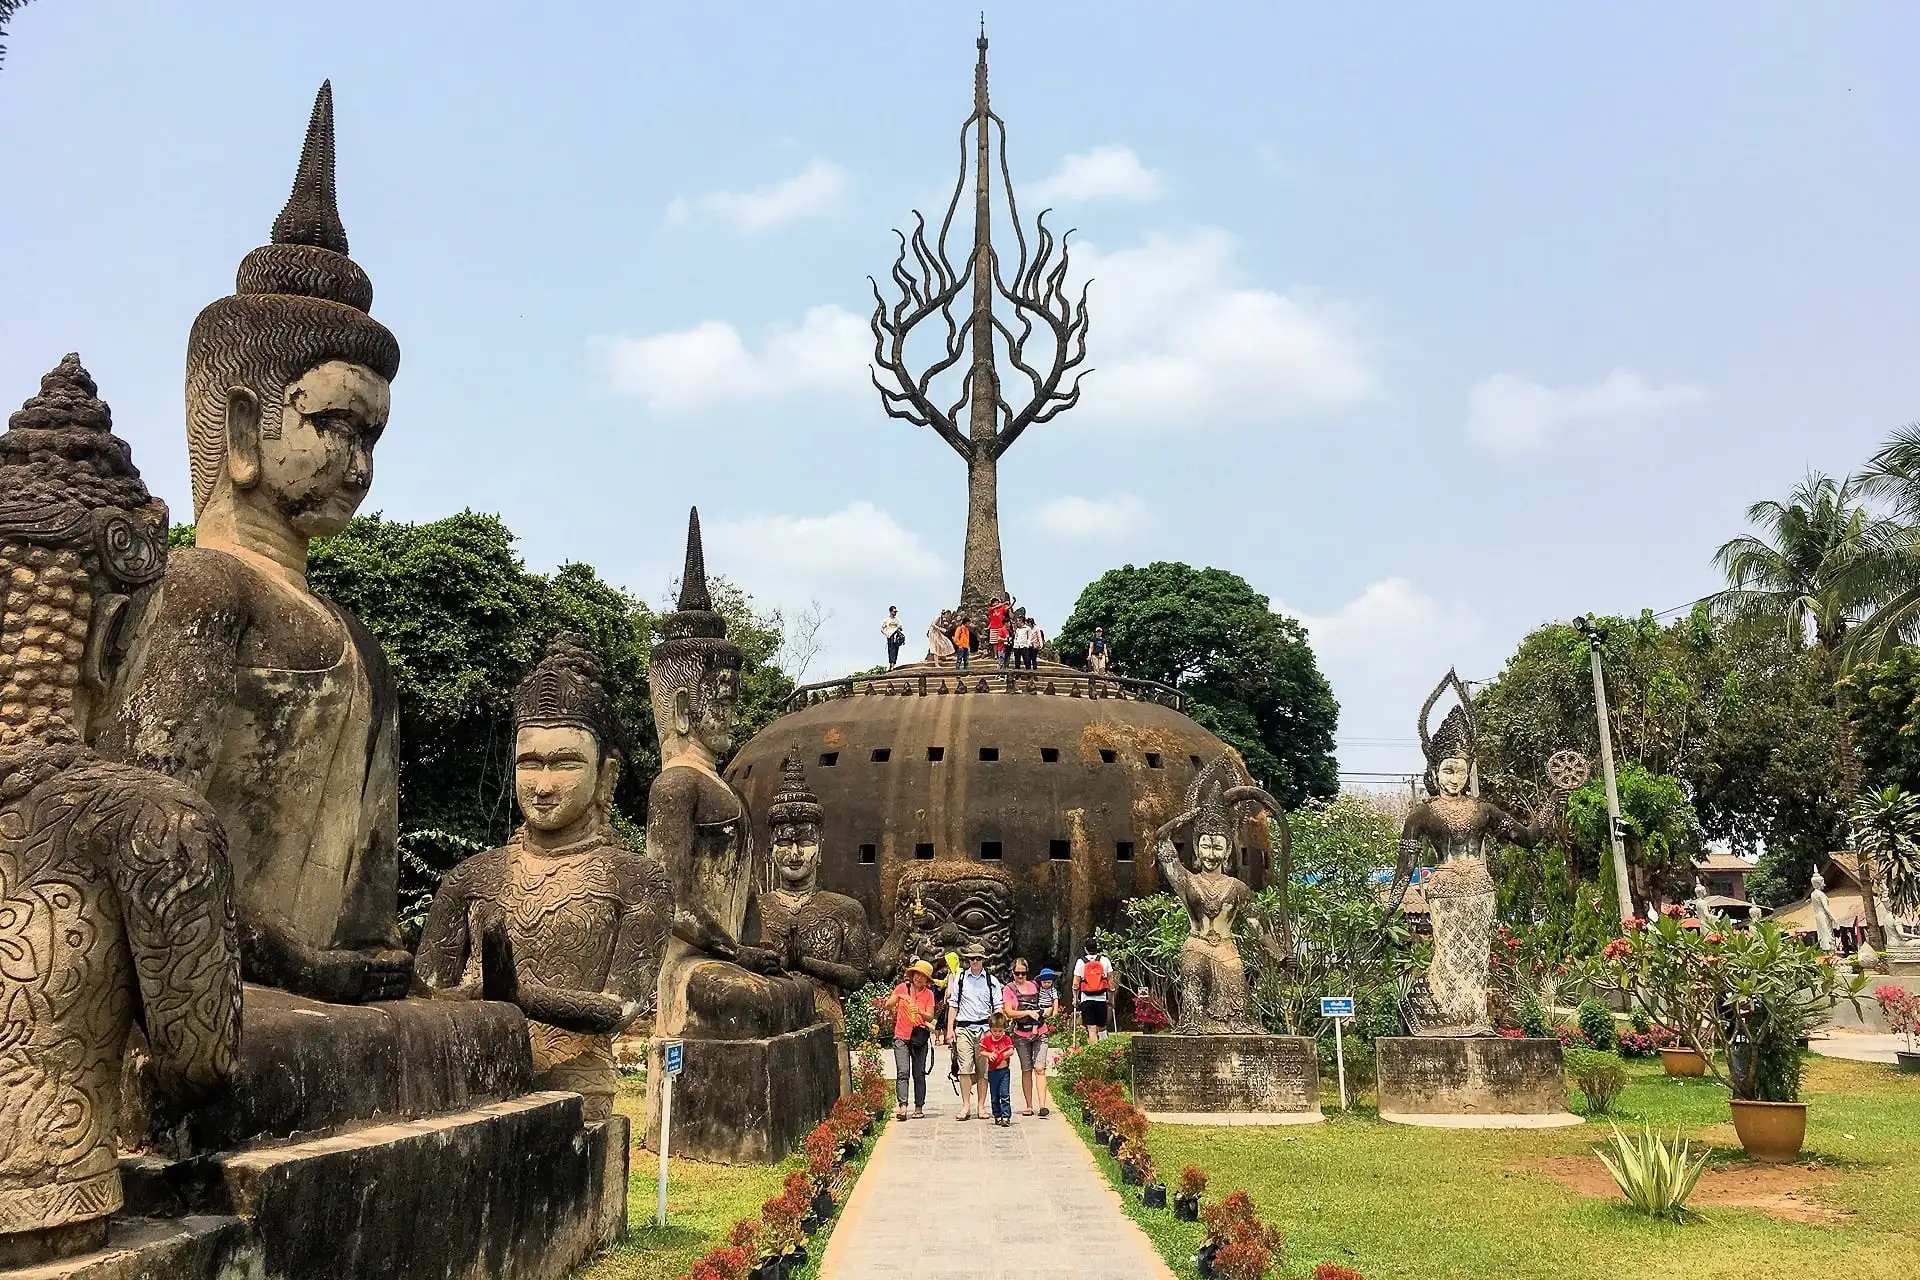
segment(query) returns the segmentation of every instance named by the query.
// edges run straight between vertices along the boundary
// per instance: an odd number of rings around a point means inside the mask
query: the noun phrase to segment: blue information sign
[[[1350,996],[1340,997],[1320,997],[1320,1014],[1324,1018],[1352,1017],[1355,1013],[1354,999]]]
[[[668,1042],[664,1049],[664,1062],[665,1070],[668,1075],[676,1075],[681,1073],[683,1062],[683,1043],[677,1040]]]

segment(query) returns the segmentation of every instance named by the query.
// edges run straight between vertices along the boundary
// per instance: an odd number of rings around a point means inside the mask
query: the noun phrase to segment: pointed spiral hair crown
[[[77,548],[88,555],[113,585],[127,589],[158,579],[166,563],[168,524],[166,504],[151,496],[133,462],[129,445],[112,433],[110,408],[97,397],[97,386],[77,355],[69,352],[41,381],[40,390],[8,418],[8,430],[0,436],[0,539],[15,539],[40,546]]]
[[[666,615],[658,625],[663,640],[653,648],[652,657],[656,664],[694,657],[708,664],[739,666],[744,659],[740,649],[728,639],[725,620],[713,607],[706,574],[698,511],[696,507],[690,509],[684,567],[675,611]]]
[[[768,825],[803,825],[820,826],[825,811],[808,785],[798,749],[796,745],[782,763],[783,781],[768,812]]]
[[[1451,667],[1423,704],[1418,724],[1420,743],[1427,762],[1424,784],[1430,796],[1440,794],[1437,769],[1441,761],[1451,758],[1465,759],[1470,765],[1476,761],[1477,739],[1470,692]],[[1429,730],[1430,715],[1435,705],[1449,688],[1454,690],[1459,701],[1445,716],[1437,730]]]
[[[1199,809],[1192,828],[1195,841],[1205,835],[1218,835],[1232,839],[1237,824],[1227,798],[1228,789],[1241,781],[1230,756],[1223,753],[1204,766],[1189,785],[1185,800],[1187,809]]]
[[[565,725],[583,728],[594,735],[604,755],[625,759],[624,741],[612,700],[605,689],[602,668],[582,635],[560,631],[549,640],[545,653],[529,675],[515,690],[513,702],[516,728],[532,725]]]

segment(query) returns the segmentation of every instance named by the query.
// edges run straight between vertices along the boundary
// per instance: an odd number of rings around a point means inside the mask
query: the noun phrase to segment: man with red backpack
[[[1072,997],[1091,1044],[1105,1036],[1109,1025],[1110,996],[1115,977],[1111,960],[1097,946],[1090,936],[1084,943],[1083,956],[1074,963],[1072,978]]]

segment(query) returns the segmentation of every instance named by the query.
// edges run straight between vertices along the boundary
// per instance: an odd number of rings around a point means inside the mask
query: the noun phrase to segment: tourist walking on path
[[[1022,1074],[1024,1116],[1034,1116],[1036,1093],[1040,1100],[1039,1115],[1050,1115],[1045,1079],[1048,1066],[1050,1018],[1058,1008],[1058,993],[1053,983],[1055,975],[1052,969],[1041,969],[1037,982],[1028,980],[1028,963],[1023,959],[1015,959],[1002,1006],[1010,1021],[1015,1050]]]
[[[1004,670],[1008,667],[1010,648],[1008,623],[1009,603],[996,597],[989,608],[988,621],[988,636],[991,652],[996,656],[999,666]]]
[[[1086,656],[1089,670],[1093,675],[1103,675],[1107,673],[1111,658],[1111,646],[1105,635],[1103,628],[1096,627],[1092,638],[1089,643]]]
[[[971,1119],[976,1113],[984,1118],[988,1113],[987,1062],[980,1052],[980,1042],[1004,999],[1002,983],[985,971],[985,950],[976,944],[967,948],[963,955],[967,967],[949,981],[948,1008],[948,1033],[954,1044],[961,1096],[960,1122]]]
[[[931,985],[932,965],[925,960],[918,960],[909,966],[906,980],[894,988],[884,1005],[893,1015],[894,1054],[897,1079],[897,1119],[908,1119],[909,1085],[912,1089],[912,1118],[921,1118],[925,1104],[927,1071],[930,1057],[935,998]]]
[[[968,671],[970,656],[973,645],[973,631],[966,617],[963,614],[954,628],[952,637],[957,669],[962,672]]]
[[[1075,962],[1073,972],[1072,995],[1090,1043],[1096,1043],[1106,1034],[1110,1020],[1110,996],[1113,984],[1113,971],[1111,962],[1090,936],[1084,944],[1083,956]]]
[[[1011,1060],[1015,1051],[1015,1043],[1007,1031],[1007,1015],[998,1009],[991,1015],[988,1033],[981,1038],[980,1052],[987,1065],[987,1073],[994,1123],[1003,1127],[1011,1124],[1010,1078],[1011,1072]]]
[[[898,664],[899,655],[905,642],[905,632],[899,621],[897,606],[890,605],[887,617],[881,627],[887,650],[887,662],[890,669]]]

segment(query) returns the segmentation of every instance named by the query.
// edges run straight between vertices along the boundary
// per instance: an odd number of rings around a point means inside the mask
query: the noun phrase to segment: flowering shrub
[[[1311,1275],[1310,1280],[1365,1280],[1360,1273],[1335,1263],[1324,1262],[1317,1265]]]
[[[1145,1032],[1163,1032],[1173,1024],[1170,1016],[1158,998],[1150,991],[1135,992],[1132,1003],[1132,1015],[1135,1025]]]
[[[1553,1036],[1558,1039],[1564,1049],[1589,1049],[1593,1047],[1591,1040],[1580,1028],[1571,1026],[1557,1026],[1552,1029]]]
[[[1914,1052],[1916,1036],[1920,1036],[1920,996],[1892,984],[1885,984],[1873,990],[1873,997],[1879,1005],[1893,1033],[1906,1036],[1907,1052]]]
[[[1595,986],[1623,993],[1633,1004],[1672,1027],[1681,1043],[1701,1054],[1713,1076],[1742,1100],[1797,1101],[1800,1062],[1796,1040],[1811,1020],[1845,998],[1857,1006],[1865,976],[1842,980],[1826,955],[1781,933],[1777,925],[1767,921],[1734,933],[1701,932],[1683,927],[1678,908],[1667,908],[1652,922],[1628,921],[1623,949],[1609,945],[1598,959],[1586,965],[1585,978]],[[1724,1072],[1715,1054],[1732,1040],[1752,1047]]]
[[[1283,1237],[1278,1230],[1260,1221],[1249,1193],[1240,1189],[1201,1210],[1201,1221],[1207,1229],[1209,1241],[1223,1248],[1234,1243],[1250,1242],[1258,1246],[1264,1258],[1276,1263],[1280,1261],[1283,1250]],[[1257,1278],[1260,1272],[1251,1273]]]
[[[1648,1058],[1656,1056],[1661,1048],[1671,1048],[1676,1046],[1677,1038],[1669,1028],[1652,1024],[1646,1032],[1634,1031],[1622,1033],[1619,1038],[1618,1052],[1622,1057],[1635,1058]]]
[[[1181,1170],[1177,1185],[1177,1194],[1183,1198],[1196,1198],[1203,1194],[1209,1181],[1209,1174],[1199,1166],[1188,1165]]]
[[[1271,1261],[1268,1251],[1256,1240],[1244,1239],[1229,1242],[1221,1246],[1213,1256],[1214,1272],[1224,1280],[1261,1280],[1266,1274]]]
[[[713,1250],[694,1263],[687,1276],[687,1280],[747,1280],[753,1260],[749,1250],[743,1247],[734,1246],[726,1248]]]
[[[830,1125],[823,1123],[815,1126],[804,1141],[803,1148],[808,1160],[807,1173],[815,1179],[824,1179],[832,1173],[836,1164],[841,1144],[836,1133]]]

